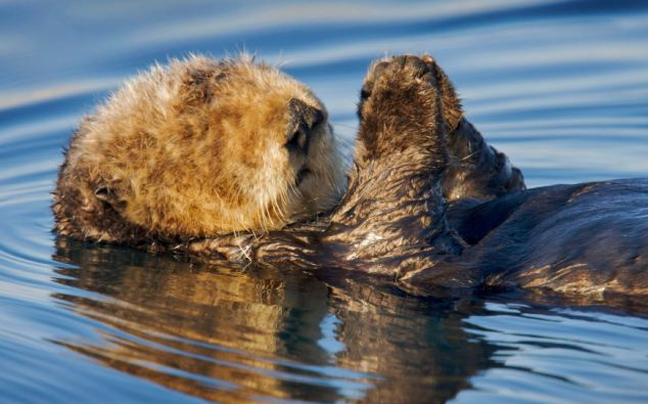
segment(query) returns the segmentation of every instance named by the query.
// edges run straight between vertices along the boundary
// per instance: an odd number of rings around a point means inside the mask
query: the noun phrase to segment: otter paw
[[[417,79],[430,82],[433,85],[436,81],[436,76],[437,70],[435,61],[431,56],[425,55],[420,57],[409,55],[398,56],[385,58],[373,62],[365,78],[361,92],[361,102],[372,96],[376,83],[380,82],[385,77],[391,77],[392,80],[386,78],[385,82],[398,82],[402,84],[408,81]]]
[[[405,55],[382,60],[372,64],[362,91],[362,98],[359,108],[360,124],[359,139],[363,144],[361,160],[370,159],[411,148],[438,154],[438,161],[445,161],[445,136],[446,128],[442,115],[441,89],[438,82],[436,65],[431,57],[420,57]]]
[[[373,112],[395,116],[418,117],[433,116],[435,120],[440,109],[439,102],[441,91],[438,84],[436,65],[431,57],[419,57],[407,55],[403,55],[377,61],[372,65],[365,80],[361,94],[359,113],[361,119]]]

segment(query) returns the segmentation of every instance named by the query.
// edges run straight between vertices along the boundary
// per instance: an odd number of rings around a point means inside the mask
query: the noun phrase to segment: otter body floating
[[[295,95],[294,85],[269,85],[281,95],[259,96],[249,103],[264,112],[264,126],[236,102],[224,102],[230,108],[216,116],[209,109],[192,123],[193,133],[211,133],[214,140],[217,130],[264,127],[262,139],[255,138],[253,159],[230,148],[207,147],[195,136],[184,137],[185,145],[149,146],[150,137],[136,138],[147,145],[115,150],[97,145],[103,141],[94,120],[111,127],[120,116],[102,110],[82,123],[60,171],[54,206],[57,228],[62,235],[164,250],[173,249],[194,255],[314,269],[335,267],[389,276],[405,289],[418,294],[453,294],[487,288],[519,288],[596,297],[648,294],[648,180],[626,180],[526,189],[521,171],[511,165],[507,157],[487,144],[479,133],[464,117],[459,100],[448,78],[431,57],[400,56],[374,62],[362,87],[359,109],[360,126],[346,194],[332,211],[308,222],[302,219],[336,205],[340,183],[339,159],[326,118],[325,108],[302,86],[300,96]],[[238,210],[258,215],[257,225],[218,227],[202,210],[218,217],[223,202],[212,176],[236,190],[229,206],[244,207],[255,193],[264,197],[252,207]],[[201,89],[186,99],[169,96],[178,110],[186,111],[221,97],[223,90],[204,84],[225,79],[213,68],[188,74],[189,87]],[[193,216],[204,221],[196,232],[173,216],[176,200],[187,201]],[[105,158],[147,174],[125,182],[131,187],[124,191],[124,175],[106,175]],[[304,173],[311,177],[310,198],[274,199],[267,194],[302,186]],[[171,152],[182,155],[183,146],[196,153],[177,158],[177,164],[148,164],[138,153],[153,160],[170,147]],[[144,204],[136,197],[164,184],[163,177],[179,185],[162,189],[162,203]],[[227,90],[234,94],[256,92],[254,80],[231,81]],[[218,150],[218,158],[207,167],[186,166],[189,160]],[[246,171],[223,169],[232,162],[252,162]],[[274,72],[270,79],[292,82]],[[320,195],[325,201],[312,204],[312,195]],[[255,192],[247,194],[240,188],[252,185]],[[301,153],[302,163],[295,163],[294,151]],[[267,170],[280,173],[278,184]],[[225,180],[217,174],[221,169],[230,174]],[[186,193],[184,189],[197,189],[200,193]],[[172,167],[191,168],[179,173]],[[134,103],[142,93],[133,92]],[[118,129],[111,134],[118,140]],[[167,228],[157,222],[171,223]]]
[[[505,156],[486,144],[480,134],[463,116],[458,99],[447,77],[431,57],[402,56],[375,62],[365,80],[359,108],[360,126],[356,148],[355,165],[346,194],[325,225],[288,232],[273,232],[255,244],[254,258],[260,262],[285,263],[309,268],[338,267],[391,276],[403,288],[413,293],[427,295],[455,295],[464,291],[522,288],[529,290],[598,299],[611,296],[648,295],[648,179],[622,180],[571,185],[560,185],[527,190],[520,171],[511,165]]]

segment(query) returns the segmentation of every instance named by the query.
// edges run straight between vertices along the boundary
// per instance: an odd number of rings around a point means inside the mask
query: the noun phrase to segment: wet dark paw
[[[409,55],[401,55],[382,59],[373,63],[364,81],[360,98],[361,104],[382,88],[394,90],[393,89],[405,86],[436,86],[438,69],[433,58],[427,55],[420,57]]]
[[[370,68],[363,87],[359,108],[360,128],[358,135],[359,144],[356,161],[361,167],[368,161],[404,151],[407,149],[434,155],[434,160],[441,162],[446,160],[445,136],[446,128],[442,114],[441,87],[439,81],[439,71],[433,59],[428,56],[419,57],[406,55],[376,61]]]
[[[438,127],[437,117],[441,112],[441,90],[438,78],[438,69],[433,59],[428,56],[419,57],[408,55],[403,55],[377,61],[371,67],[366,77],[362,90],[358,113],[361,123],[381,122],[403,128],[415,126],[421,129],[425,127]]]

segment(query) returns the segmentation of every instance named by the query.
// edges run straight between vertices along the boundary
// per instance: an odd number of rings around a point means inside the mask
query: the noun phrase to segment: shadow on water
[[[259,268],[241,269],[178,261],[170,257],[148,255],[139,252],[58,240],[55,260],[77,266],[58,269],[58,282],[93,293],[91,297],[59,293],[54,296],[71,310],[106,325],[100,343],[64,340],[55,342],[116,369],[185,393],[211,400],[234,402],[263,401],[286,398],[298,400],[333,402],[343,400],[377,403],[445,402],[470,385],[469,378],[483,370],[498,366],[491,358],[495,348],[464,330],[463,319],[481,310],[481,303],[468,301],[432,301],[412,298],[374,280],[347,278],[333,286],[307,274],[269,271]]]

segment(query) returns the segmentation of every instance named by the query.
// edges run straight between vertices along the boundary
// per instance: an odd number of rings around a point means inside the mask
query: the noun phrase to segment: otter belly
[[[564,293],[591,294],[616,293],[648,295],[648,179],[630,179],[572,185],[557,185],[513,193],[489,202],[465,209],[451,209],[449,220],[471,245],[460,258],[462,265],[467,265],[480,272],[483,284],[490,286],[511,286],[549,290]]]

